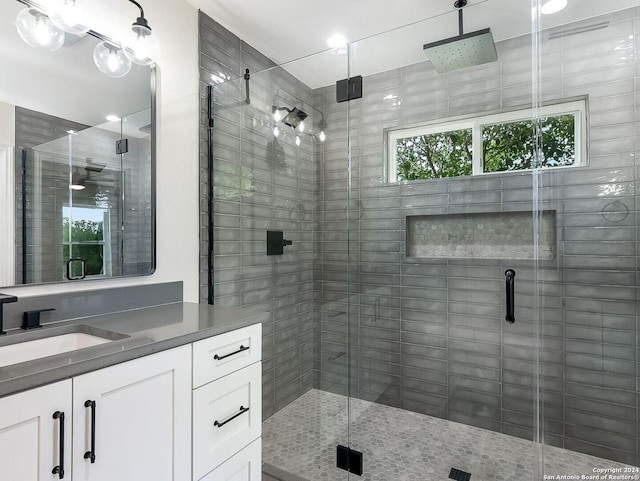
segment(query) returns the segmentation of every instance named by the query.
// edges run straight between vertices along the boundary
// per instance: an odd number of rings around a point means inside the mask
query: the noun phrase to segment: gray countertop
[[[25,362],[0,367],[0,397],[75,376],[123,362],[268,320],[269,314],[256,309],[238,308],[229,308],[192,303],[178,303],[105,315],[95,316],[48,324],[32,331],[14,330],[0,337],[0,346],[72,332],[102,335],[114,340],[104,344]]]

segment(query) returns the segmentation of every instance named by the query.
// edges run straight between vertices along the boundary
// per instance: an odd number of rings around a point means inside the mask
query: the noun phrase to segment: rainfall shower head
[[[490,28],[468,33],[463,33],[463,13],[462,8],[467,4],[467,0],[457,0],[453,6],[458,9],[459,27],[459,34],[454,37],[423,45],[424,51],[438,73],[442,73],[468,67],[489,63],[497,60],[497,53],[493,37]]]
[[[284,124],[289,126],[294,129],[298,128],[303,121],[308,117],[308,114],[294,106],[289,112],[282,120]]]

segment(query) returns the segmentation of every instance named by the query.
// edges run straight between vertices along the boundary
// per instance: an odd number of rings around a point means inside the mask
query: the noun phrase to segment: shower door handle
[[[507,323],[512,324],[515,322],[515,316],[514,312],[515,308],[515,272],[512,268],[505,271],[506,289],[506,314],[505,319]]]

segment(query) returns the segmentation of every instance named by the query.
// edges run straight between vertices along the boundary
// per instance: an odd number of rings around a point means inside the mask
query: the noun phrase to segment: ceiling
[[[351,74],[367,75],[426,60],[421,45],[457,35],[458,23],[452,0],[324,0],[320,1],[288,0],[186,0],[280,65],[319,52],[324,52],[286,66],[288,70],[312,88],[328,85]],[[496,42],[531,32],[531,0],[468,0],[464,20],[466,32],[490,27]],[[542,17],[542,28],[549,28],[638,5],[638,0],[569,0],[569,6],[558,14]],[[352,42],[349,71],[346,51],[327,51],[326,39],[334,33],[342,33]]]

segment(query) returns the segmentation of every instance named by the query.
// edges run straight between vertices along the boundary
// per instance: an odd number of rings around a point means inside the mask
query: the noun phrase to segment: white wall
[[[198,25],[197,10],[182,0],[147,0],[142,2],[149,23],[160,43],[160,53],[158,57],[157,129],[157,269],[153,275],[144,277],[75,283],[3,288],[2,292],[22,296],[28,296],[173,281],[184,281],[184,301],[198,302],[198,263],[199,259],[198,194]],[[118,11],[110,11],[115,7],[113,2],[92,2],[95,20],[91,25],[93,29],[117,39],[129,34],[129,27],[138,15],[138,8],[126,2],[117,4]]]

